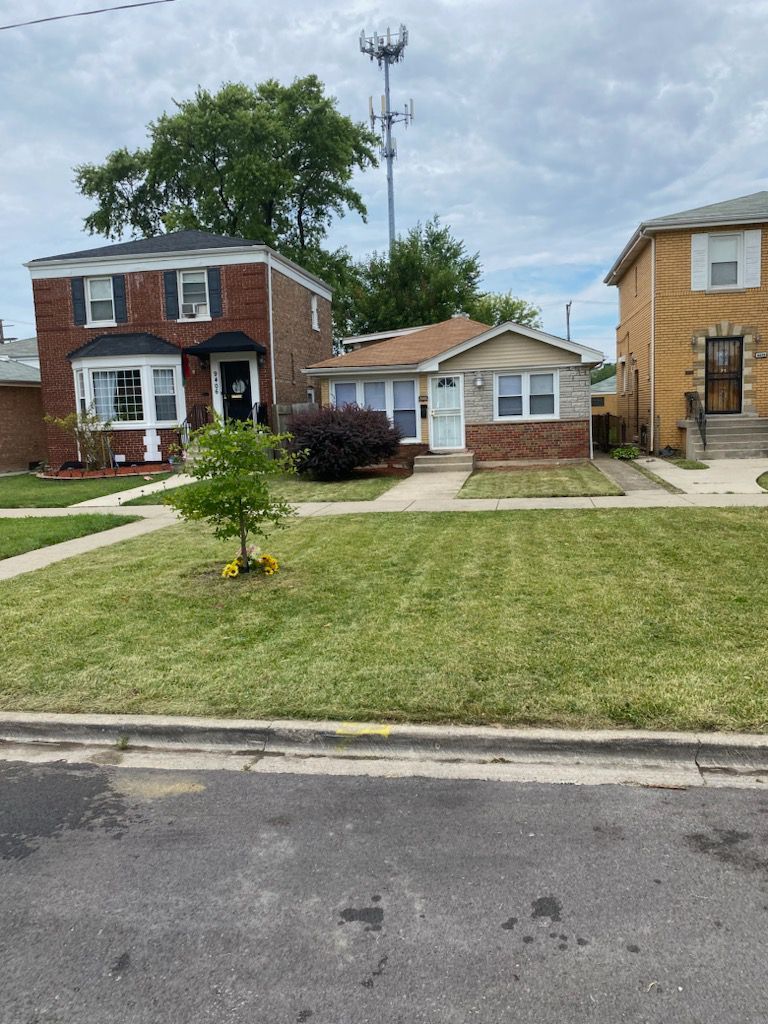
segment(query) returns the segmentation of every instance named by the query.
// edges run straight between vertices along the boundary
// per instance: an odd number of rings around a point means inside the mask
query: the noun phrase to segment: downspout
[[[594,460],[593,430],[593,424],[591,404],[591,371],[589,376],[590,384],[590,398],[589,421],[589,454],[590,462]]]
[[[651,258],[652,262],[651,285],[651,337],[650,374],[651,378],[650,387],[650,429],[649,440],[650,454],[653,455],[655,451],[655,336],[656,288],[655,234],[651,239]]]
[[[273,323],[272,273],[271,253],[268,250],[267,255],[268,289],[269,340],[270,344],[270,360],[272,392],[273,405],[277,406],[276,381],[275,358]],[[275,418],[274,424],[275,430],[277,427],[277,421]]]

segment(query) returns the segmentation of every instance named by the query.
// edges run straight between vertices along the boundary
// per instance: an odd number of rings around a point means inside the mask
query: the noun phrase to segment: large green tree
[[[337,262],[338,291],[334,296],[336,329],[339,334],[361,334],[433,323],[447,319],[457,312],[463,312],[481,322],[494,326],[507,320],[533,327],[541,326],[541,310],[533,304],[510,293],[482,292],[478,286],[482,271],[478,254],[470,255],[463,244],[435,217],[424,225],[419,224],[396,242],[388,253],[375,252],[359,263]]]
[[[216,94],[200,88],[192,99],[177,103],[175,110],[148,124],[148,146],[133,151],[123,148],[109,154],[102,165],[84,164],[75,168],[77,188],[96,205],[84,220],[88,230],[115,239],[127,234],[150,235],[188,227],[262,240],[308,263],[318,259],[331,219],[352,210],[365,218],[366,210],[361,197],[351,184],[354,172],[376,163],[377,139],[363,125],[340,113],[318,78],[312,74],[285,86],[271,79],[253,88],[241,83],[225,84]]]

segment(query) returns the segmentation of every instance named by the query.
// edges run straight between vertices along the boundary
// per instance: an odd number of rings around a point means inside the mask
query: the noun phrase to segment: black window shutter
[[[179,320],[178,288],[178,281],[176,271],[165,271],[164,276],[165,306],[165,318],[168,320]]]
[[[84,278],[71,278],[71,289],[73,313],[73,317],[75,325],[83,325],[87,323],[86,311]]]
[[[115,321],[118,323],[124,323],[128,321],[126,299],[125,275],[114,275],[112,279]]]
[[[220,268],[209,268],[207,272],[210,313],[211,317],[222,317],[221,287],[221,281]]]

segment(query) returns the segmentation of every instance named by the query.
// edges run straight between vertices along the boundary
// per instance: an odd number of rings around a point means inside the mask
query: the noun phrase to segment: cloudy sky
[[[417,122],[406,131],[399,127],[395,188],[399,231],[437,213],[484,263],[486,287],[522,295],[543,307],[545,329],[564,334],[564,303],[573,298],[573,337],[613,354],[616,294],[600,282],[638,220],[768,188],[768,66],[762,58],[768,25],[768,0],[516,0],[436,0],[415,5],[309,0],[176,0],[166,4],[0,32],[0,139],[4,156],[0,173],[0,317],[15,325],[9,333],[24,337],[34,332],[31,292],[23,261],[99,243],[82,233],[82,220],[89,208],[72,186],[72,165],[100,161],[113,147],[142,145],[146,123],[201,84],[211,90],[232,79],[248,82],[318,73],[345,113],[365,120],[369,94],[381,94],[381,72],[358,51],[359,32],[406,22],[411,35],[406,60],[393,71],[393,100],[415,99]],[[381,168],[361,175],[357,183],[370,210],[367,224],[352,216],[335,224],[330,243],[348,245],[356,255],[387,246],[385,174]],[[120,0],[0,0],[0,24],[104,6]]]

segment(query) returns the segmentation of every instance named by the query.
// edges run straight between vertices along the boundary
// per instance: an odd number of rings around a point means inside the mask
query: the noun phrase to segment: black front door
[[[742,338],[717,338],[707,340],[706,357],[706,414],[740,414],[742,409]]]
[[[247,360],[241,361],[226,361],[221,363],[224,416],[225,420],[233,419],[244,420],[251,418],[252,405],[250,365]]]

